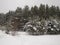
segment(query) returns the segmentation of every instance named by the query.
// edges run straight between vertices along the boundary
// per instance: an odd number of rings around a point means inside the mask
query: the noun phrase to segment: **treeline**
[[[35,5],[33,8],[32,6],[30,10],[29,6],[25,6],[23,9],[19,7],[16,7],[18,8],[14,11],[10,11],[5,14],[1,14],[0,12],[0,17],[3,18],[1,17],[5,18],[6,18],[6,20],[10,17],[8,16],[18,15],[23,16],[25,18],[33,17],[38,16],[41,18],[49,18],[49,16],[56,16],[60,17],[60,8],[57,6],[52,5],[51,7],[47,5],[40,4],[40,6],[38,7]],[[4,17],[4,16],[5,16],[6,17]]]
[[[10,11],[5,15],[10,15],[8,14],[13,15],[20,15],[24,17],[25,18],[34,17],[35,16],[39,16],[41,19],[41,17],[44,18],[48,18],[50,16],[56,16],[60,17],[60,10],[58,6],[57,7],[52,5],[50,8],[48,5],[45,5],[41,4],[38,8],[36,5],[33,7],[31,7],[31,9],[27,6],[26,5],[23,9],[19,7],[16,7],[18,8],[14,11]]]
[[[60,8],[57,6],[52,5],[51,7],[47,5],[40,4],[40,6],[38,7],[35,5],[33,8],[32,6],[30,10],[29,6],[25,6],[23,9],[19,7],[16,7],[18,8],[14,11],[10,11],[5,14],[4,14],[0,14],[0,18],[2,16],[3,17],[5,15],[4,19],[5,18],[7,18],[8,20],[9,16],[18,15],[23,16],[25,18],[34,17],[35,16],[39,16],[41,18],[49,18],[49,16],[56,16],[60,17]]]
[[[29,22],[29,20],[34,20],[32,21],[37,20],[39,20],[40,21],[44,19],[46,20],[51,18],[50,17],[56,18],[60,19],[60,8],[57,6],[51,5],[53,6],[51,6],[40,4],[40,6],[38,8],[36,5],[30,8],[28,8],[30,7],[26,5],[24,8],[16,7],[18,8],[14,11],[10,11],[5,14],[1,13],[0,14],[0,26],[6,26],[7,31],[12,30],[16,31],[14,30],[21,30],[19,29],[24,30],[22,29],[27,22]]]

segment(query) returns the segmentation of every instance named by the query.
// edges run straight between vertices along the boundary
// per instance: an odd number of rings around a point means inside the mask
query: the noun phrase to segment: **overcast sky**
[[[38,6],[42,3],[43,4],[47,4],[51,6],[52,5],[60,6],[60,0],[0,0],[0,13],[5,13],[9,11],[10,10],[14,10],[18,7],[22,7],[22,9],[25,5],[29,5],[29,7],[36,5]]]

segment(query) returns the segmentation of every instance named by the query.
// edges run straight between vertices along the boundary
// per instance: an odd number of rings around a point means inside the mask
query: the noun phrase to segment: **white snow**
[[[32,28],[36,31],[38,29],[35,27]]]
[[[0,45],[60,45],[60,35],[44,35],[36,36],[24,35],[13,36],[5,34],[4,32],[0,31]]]
[[[26,25],[29,27],[34,27],[31,25]]]
[[[45,29],[45,27],[42,28]]]
[[[55,19],[52,20],[57,24],[59,24],[57,20]]]
[[[55,29],[51,28],[52,31]]]
[[[56,25],[53,26],[56,27]]]
[[[60,29],[58,28],[57,29],[58,32]]]

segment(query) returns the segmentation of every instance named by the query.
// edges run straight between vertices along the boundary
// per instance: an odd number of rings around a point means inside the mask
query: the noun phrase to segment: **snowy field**
[[[60,35],[46,35],[34,36],[29,35],[25,34],[22,34],[14,36],[8,35],[1,31],[0,32],[0,45],[60,45]]]

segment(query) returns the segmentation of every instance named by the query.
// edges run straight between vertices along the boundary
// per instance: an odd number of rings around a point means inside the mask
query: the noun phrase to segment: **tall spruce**
[[[50,6],[46,5],[45,16],[47,18],[49,18],[49,7]]]
[[[15,10],[16,15],[22,15],[22,8],[17,7],[16,12]]]
[[[41,17],[45,16],[45,5],[41,4],[39,8],[39,16]]]
[[[25,7],[23,10],[23,14],[24,18],[28,18],[29,16],[29,8],[30,7],[26,6]]]

